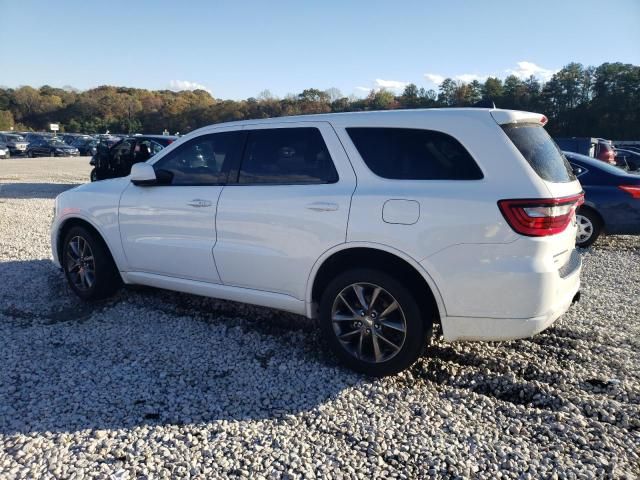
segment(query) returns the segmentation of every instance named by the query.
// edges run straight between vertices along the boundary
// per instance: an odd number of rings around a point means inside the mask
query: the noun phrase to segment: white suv
[[[266,306],[318,319],[335,353],[352,368],[373,375],[392,374],[412,364],[422,352],[436,322],[440,322],[445,340],[496,340],[526,337],[543,330],[566,311],[579,290],[580,257],[575,251],[575,210],[582,201],[582,189],[562,154],[543,128],[546,118],[540,114],[492,109],[434,109],[333,114],[246,121],[204,127],[182,138],[145,163],[136,163],[128,177],[86,184],[58,196],[51,238],[54,261],[62,267],[72,289],[86,301],[111,295],[121,283],[140,284]]]

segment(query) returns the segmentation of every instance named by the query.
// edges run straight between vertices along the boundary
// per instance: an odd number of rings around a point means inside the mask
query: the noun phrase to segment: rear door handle
[[[306,205],[306,208],[310,210],[317,211],[337,211],[339,207],[338,204],[334,203],[324,202],[314,202]]]
[[[205,207],[210,207],[212,204],[212,202],[208,200],[200,199],[194,199],[187,203],[187,205],[198,208]]]

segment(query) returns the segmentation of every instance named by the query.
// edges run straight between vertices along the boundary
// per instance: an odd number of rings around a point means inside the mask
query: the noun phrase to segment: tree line
[[[204,90],[174,92],[169,90],[152,91],[125,87],[103,86],[84,91],[69,88],[39,87],[0,88],[0,130],[47,130],[50,123],[59,123],[63,131],[91,133],[117,132],[122,133],[159,133],[166,129],[172,132],[185,133],[205,125],[228,121],[318,113],[376,110],[473,106],[481,101],[493,102],[500,108],[534,111],[546,114],[549,119],[548,130],[557,136],[592,136],[616,139],[640,139],[640,66],[620,63],[605,63],[596,67],[571,62],[556,73],[545,83],[534,77],[524,79],[511,75],[503,79],[490,77],[483,81],[462,82],[447,77],[436,90],[420,88],[414,84],[408,84],[400,95],[385,89],[371,91],[366,98],[346,97],[336,88],[325,90],[311,88],[279,99],[266,90],[256,97],[238,101],[217,99]]]

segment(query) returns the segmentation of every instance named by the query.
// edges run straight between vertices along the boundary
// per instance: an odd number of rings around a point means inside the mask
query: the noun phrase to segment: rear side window
[[[576,179],[570,166],[560,149],[544,129],[542,126],[534,124],[510,124],[501,126],[509,138],[517,148],[540,178],[544,180],[556,183],[563,183],[570,182]]]
[[[334,183],[338,181],[338,175],[321,134],[317,128],[276,128],[249,131],[239,177],[239,184],[299,184]]]
[[[436,131],[417,129],[365,127],[346,128],[349,135],[368,168],[378,176],[389,179],[424,180],[475,180],[484,178],[482,172],[467,150],[452,136]]]

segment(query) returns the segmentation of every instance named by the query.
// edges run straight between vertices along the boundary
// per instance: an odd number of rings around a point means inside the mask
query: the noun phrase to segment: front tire
[[[90,173],[90,178],[91,182],[94,182],[98,180],[97,175],[97,173],[96,168],[93,168]]]
[[[603,225],[602,220],[596,212],[588,208],[580,208],[576,215],[576,219],[578,227],[578,231],[576,235],[576,246],[583,248],[587,248],[593,244],[601,234]]]
[[[86,301],[91,301],[106,298],[114,294],[121,285],[121,278],[113,260],[105,244],[95,233],[84,227],[79,226],[71,228],[65,237],[60,261],[69,285],[77,296]]]
[[[420,308],[413,294],[393,276],[381,271],[366,269],[353,269],[338,275],[325,289],[320,302],[320,322],[323,333],[332,349],[341,361],[353,370],[377,377],[395,374],[407,368],[415,362],[423,352],[431,333],[431,322]]]
[[[32,151],[30,149],[27,153],[28,158],[33,158],[34,156]]]

